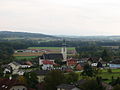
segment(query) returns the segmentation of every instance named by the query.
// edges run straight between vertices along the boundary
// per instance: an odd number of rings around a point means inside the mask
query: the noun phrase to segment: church
[[[55,65],[55,60],[60,60],[62,62],[66,62],[67,60],[67,51],[66,42],[64,39],[63,42],[61,49],[61,53],[45,53],[39,57],[39,65],[43,65],[47,67],[45,68],[47,68],[51,67],[52,69],[53,65]],[[45,63],[43,62],[46,61]]]

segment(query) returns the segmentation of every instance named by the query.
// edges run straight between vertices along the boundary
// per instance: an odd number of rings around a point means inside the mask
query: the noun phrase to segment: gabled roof
[[[54,63],[54,61],[46,60],[41,61],[44,63],[42,64],[49,64],[53,65]]]
[[[113,60],[109,63],[114,64],[120,64],[120,59],[116,59],[114,60]]]
[[[75,83],[79,86],[85,83],[86,83],[87,80],[83,79],[80,80]]]
[[[63,55],[60,53],[50,53],[46,54],[44,54],[41,56],[41,60],[42,59],[55,60],[63,60]]]
[[[89,58],[88,61],[94,62],[98,62],[99,60],[99,58]]]
[[[15,79],[10,79],[12,80],[5,78],[2,79],[0,79],[0,90],[11,90],[9,89],[13,86],[16,86],[21,85],[26,87],[27,86],[21,83],[17,80]]]
[[[66,84],[62,84],[56,87],[59,88],[67,90],[71,90],[77,87],[73,86],[75,85]]]
[[[14,62],[9,63],[11,64],[11,63],[17,66],[21,65],[20,64],[14,61]]]
[[[66,61],[76,61],[77,63],[77,59],[71,58]]]

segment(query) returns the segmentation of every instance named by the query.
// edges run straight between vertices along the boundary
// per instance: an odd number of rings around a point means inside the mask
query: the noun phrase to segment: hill
[[[38,33],[32,33],[22,32],[18,32],[4,31],[0,31],[0,38],[55,38],[55,36],[42,34]]]

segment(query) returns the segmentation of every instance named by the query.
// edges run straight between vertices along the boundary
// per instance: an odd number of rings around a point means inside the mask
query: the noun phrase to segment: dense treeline
[[[22,39],[20,40],[0,40],[0,44],[5,44],[9,46],[13,47],[13,49],[25,49],[29,47],[61,47],[63,42],[62,40],[57,40],[59,41],[55,40],[57,41],[47,41],[33,40]],[[93,41],[66,41],[67,47],[82,47],[82,49],[87,49],[88,51],[89,47],[93,49],[91,50],[96,50],[97,49],[101,46],[120,46],[120,42],[118,41],[119,42],[113,41],[106,42],[108,41],[104,42],[100,41],[99,42],[95,41],[97,42]],[[84,48],[85,47],[87,48]]]
[[[0,31],[0,38],[44,38],[49,37],[54,38],[54,36],[48,35],[38,33],[34,33],[20,32],[16,32],[4,31]]]
[[[13,54],[14,52],[13,48],[9,45],[4,43],[0,43],[0,64],[3,63],[7,63],[13,60],[14,59]]]

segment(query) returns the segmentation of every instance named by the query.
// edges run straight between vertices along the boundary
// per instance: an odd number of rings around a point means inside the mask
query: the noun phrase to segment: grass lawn
[[[120,69],[112,69],[112,72],[120,72]],[[107,72],[107,69],[103,69],[102,72]]]
[[[112,79],[113,76],[115,80],[117,77],[120,77],[120,69],[112,69],[112,73],[107,72],[107,70],[105,69],[102,70],[102,72],[96,76],[101,76],[103,79],[106,79],[106,80],[104,80],[105,82],[109,83]],[[81,72],[75,72],[80,75],[81,74]],[[82,79],[82,76],[79,76],[79,79]],[[107,80],[108,79],[108,80]]]
[[[25,60],[30,60],[37,57],[38,56],[16,56],[14,57],[18,60],[27,59]]]
[[[113,71],[110,73],[106,71],[108,70],[104,69],[102,71],[98,76],[100,76],[104,79],[109,79],[105,81],[108,82],[110,82],[112,78],[113,76],[115,80],[117,77],[120,77],[120,69],[110,69]]]
[[[61,47],[30,47],[27,49],[51,49],[49,50],[53,49],[51,50],[61,49]],[[68,50],[75,50],[75,47],[67,47]]]

